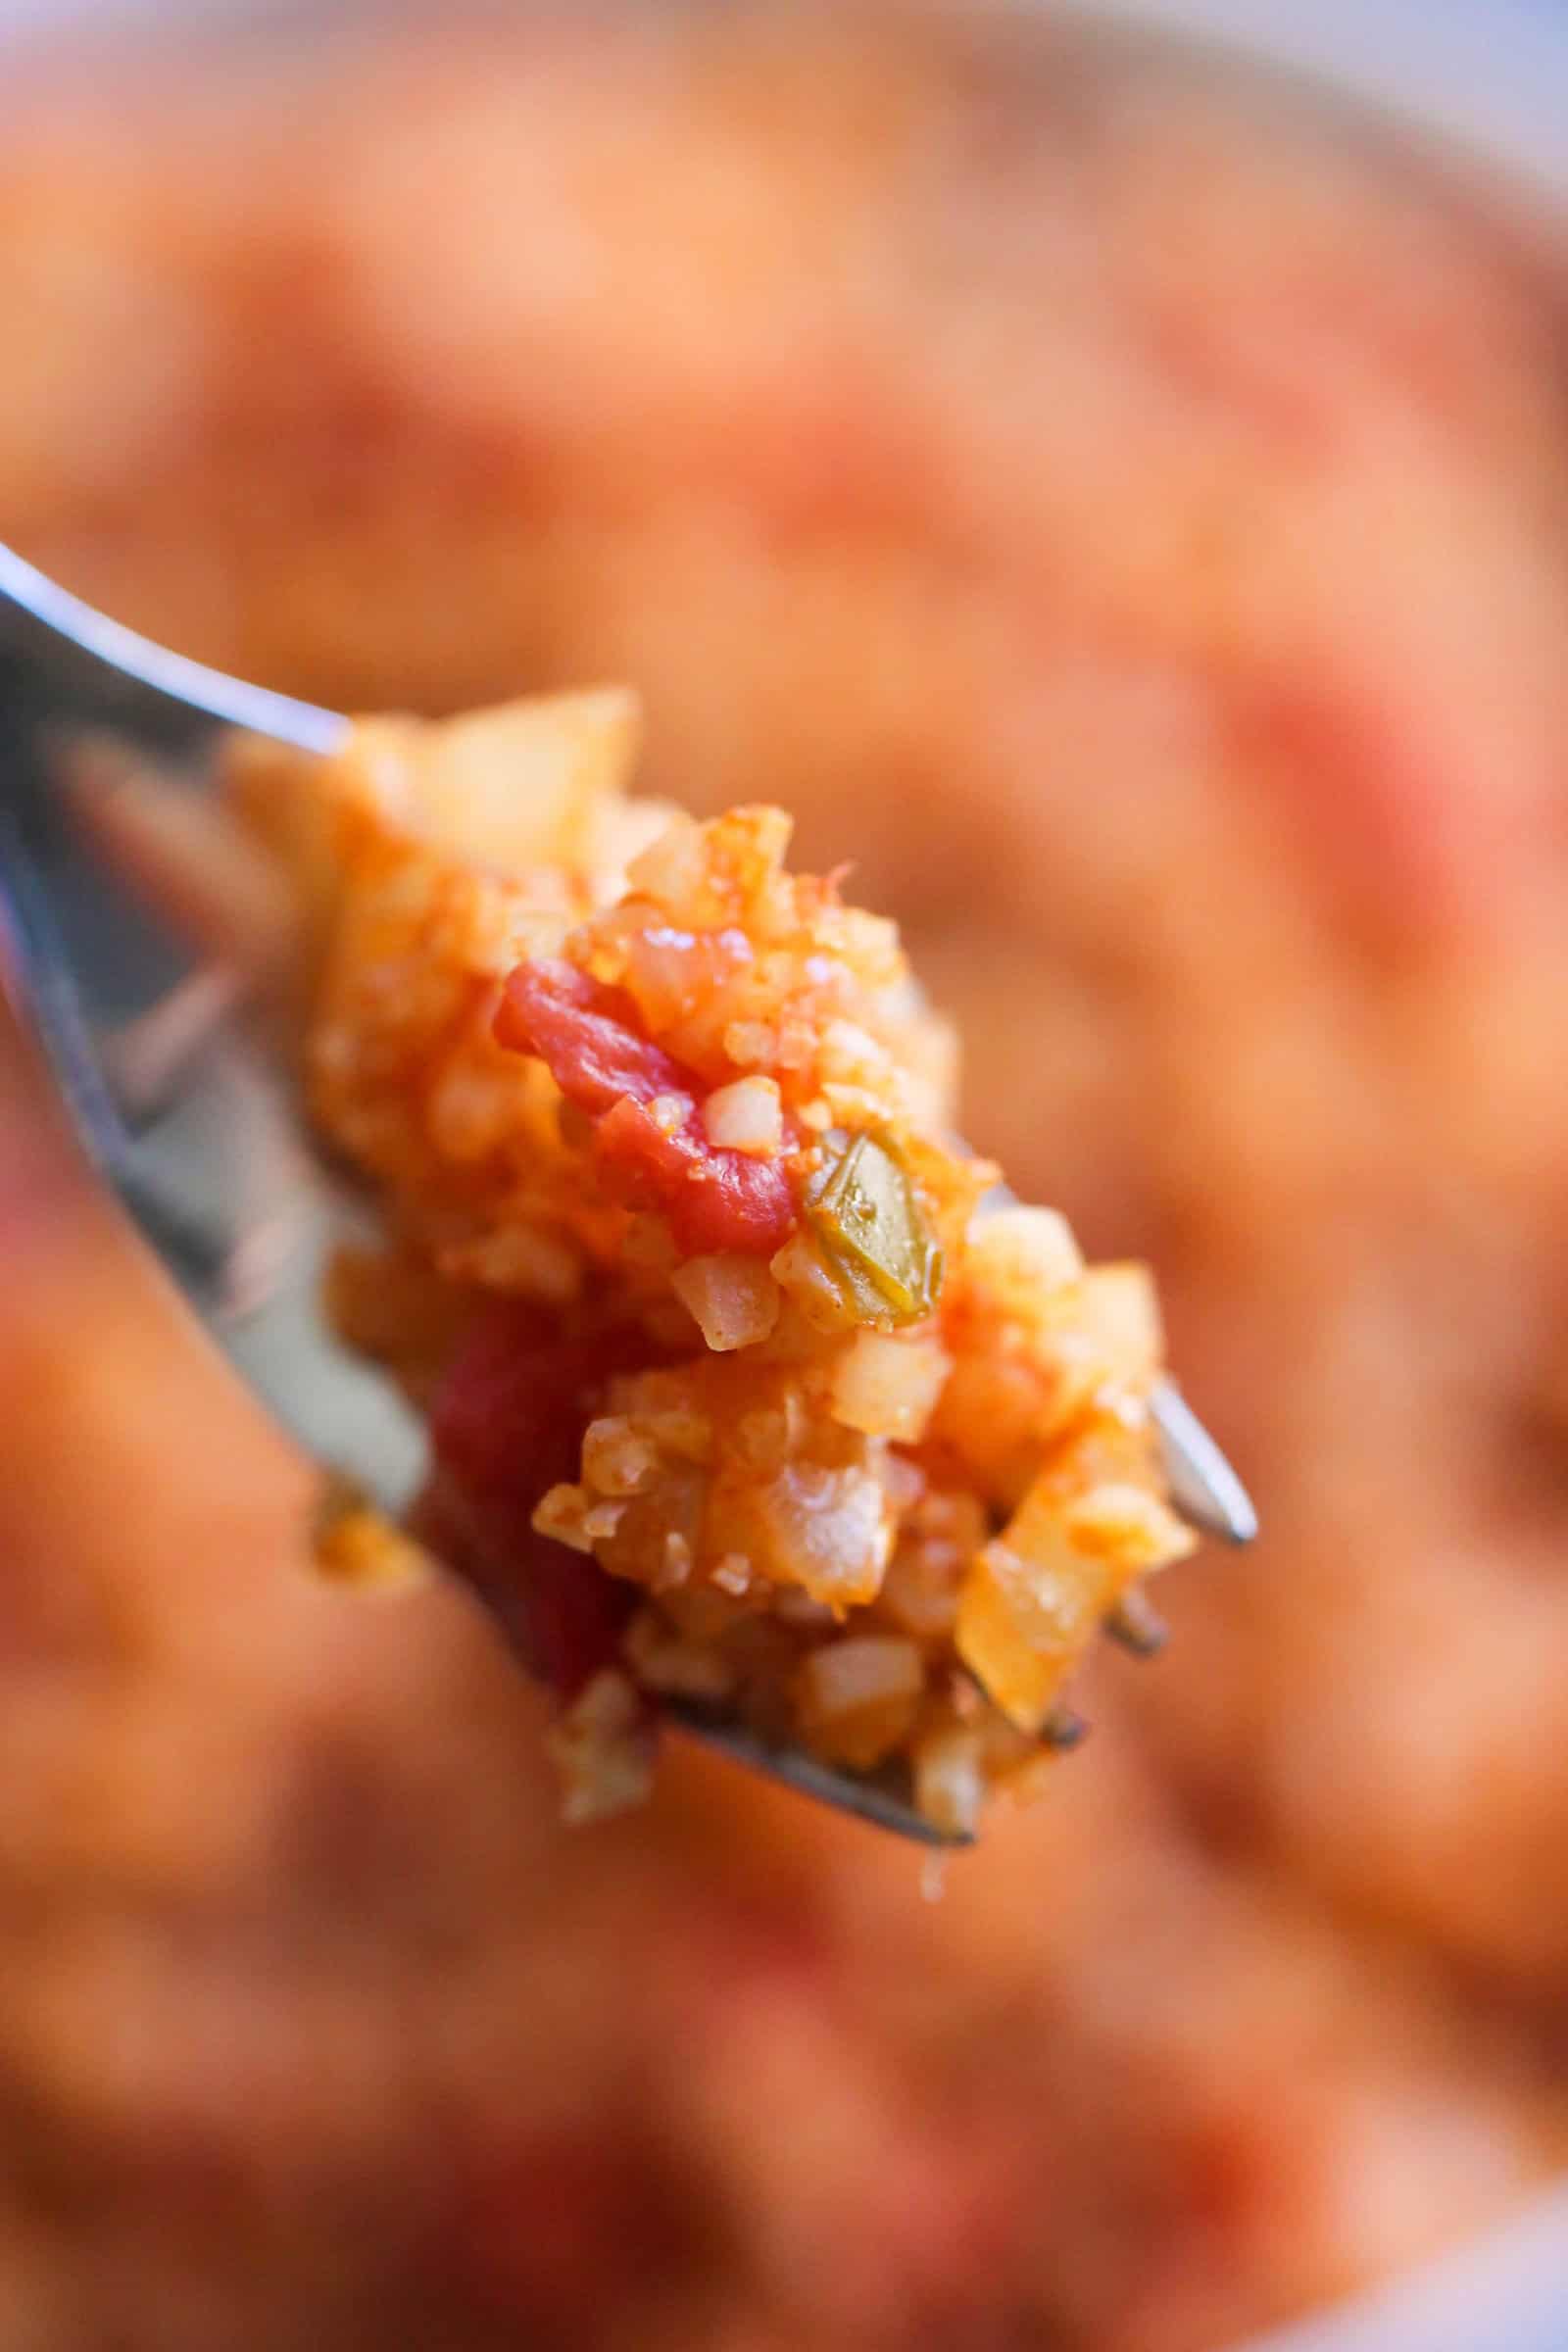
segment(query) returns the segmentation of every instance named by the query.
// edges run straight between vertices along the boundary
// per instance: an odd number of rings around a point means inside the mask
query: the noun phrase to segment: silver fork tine
[[[1159,1441],[1162,1467],[1176,1510],[1194,1529],[1239,1546],[1250,1543],[1258,1533],[1258,1517],[1248,1492],[1221,1449],[1168,1378],[1159,1382],[1151,1394],[1150,1404]],[[1017,1206],[1017,1196],[1006,1184],[999,1184],[984,1198],[980,1214],[992,1207]]]
[[[100,1168],[118,1159],[124,1140],[110,1089],[104,1081],[57,936],[48,895],[24,845],[15,810],[0,802],[0,912],[6,916],[6,937],[18,965],[13,977],[25,993],[27,1007],[75,1128]]]
[[[742,1765],[873,1825],[933,1848],[961,1849],[975,1843],[973,1833],[943,1831],[913,1809],[906,1774],[856,1775],[834,1769],[804,1751],[777,1745],[745,1726],[729,1722],[695,1703],[676,1698],[662,1700],[662,1709],[689,1733]]]
[[[0,809],[0,896],[20,956],[24,1003],[91,1160],[219,1346],[276,1418],[311,1452],[330,1459],[390,1513],[406,1508],[423,1476],[426,1448],[422,1431],[390,1383],[339,1346],[321,1320],[317,1300],[320,1263],[345,1208],[302,1145],[284,1095],[225,1020],[205,1051],[172,1076],[159,1117],[133,1136],[120,1118],[93,1027],[62,947],[46,882],[7,811]]]
[[[1160,1440],[1162,1464],[1175,1507],[1195,1528],[1238,1546],[1250,1543],[1258,1532],[1257,1514],[1248,1492],[1215,1442],[1170,1381],[1162,1381],[1149,1399]]]

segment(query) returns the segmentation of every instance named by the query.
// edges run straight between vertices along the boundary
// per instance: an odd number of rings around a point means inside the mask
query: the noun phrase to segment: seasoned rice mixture
[[[391,1364],[430,1412],[436,1466],[416,1524],[473,1573],[568,1711],[553,1740],[573,1819],[616,1809],[644,1792],[647,1720],[662,1696],[709,1706],[852,1772],[895,1769],[926,1820],[949,1836],[972,1833],[988,1787],[1023,1788],[1077,1731],[1061,1690],[1102,1625],[1129,1625],[1142,1578],[1194,1548],[1163,1494],[1149,1402],[1161,1346],[1150,1278],[1137,1265],[1087,1267],[1058,1213],[982,1201],[998,1172],[954,1145],[954,1041],[912,983],[892,923],[844,903],[838,880],[790,874],[786,814],[744,806],[707,823],[622,792],[636,733],[630,698],[608,692],[520,705],[439,726],[373,721],[330,763],[255,742],[237,751],[229,790],[290,863],[318,945],[318,978],[305,1017],[305,1079],[315,1118],[386,1202],[387,1253],[339,1262],[333,1290],[340,1322]]]

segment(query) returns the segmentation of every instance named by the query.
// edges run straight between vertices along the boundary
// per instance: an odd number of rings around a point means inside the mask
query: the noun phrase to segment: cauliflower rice
[[[413,1528],[480,1585],[563,1707],[555,1743],[573,1818],[616,1809],[644,1793],[660,1701],[704,1705],[851,1772],[897,1775],[936,1829],[972,1833],[989,1789],[1025,1787],[1077,1730],[1062,1693],[1080,1658],[1144,1579],[1194,1548],[1162,1487],[1148,1402],[1162,1349],[1152,1282],[1139,1265],[1087,1266],[1059,1214],[995,1200],[998,1171],[954,1142],[954,1039],[912,983],[892,923],[843,902],[838,882],[787,870],[790,821],[779,808],[742,806],[707,823],[623,792],[637,732],[632,699],[604,691],[520,704],[443,724],[371,720],[330,763],[251,742],[235,755],[230,788],[287,860],[310,915],[318,955],[305,1027],[306,1088],[320,1131],[373,1182],[384,1209],[384,1248],[338,1261],[329,1303],[347,1338],[390,1366],[429,1414],[435,1468]],[[364,1574],[364,1513],[354,1514],[356,1573]]]

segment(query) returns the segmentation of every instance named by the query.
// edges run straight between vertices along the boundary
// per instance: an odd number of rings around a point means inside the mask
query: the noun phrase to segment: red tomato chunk
[[[634,1589],[612,1578],[598,1563],[539,1535],[531,1525],[533,1509],[549,1487],[575,1474],[582,1428],[612,1372],[626,1367],[632,1356],[612,1339],[565,1348],[549,1344],[548,1326],[532,1309],[507,1305],[482,1321],[449,1366],[431,1405],[434,1477],[416,1514],[416,1529],[473,1585],[506,1627],[533,1675],[566,1700],[601,1669],[618,1660],[620,1636],[636,1597]]]
[[[635,1030],[629,998],[598,985],[564,961],[542,959],[518,966],[509,978],[495,1021],[501,1044],[543,1059],[565,1098],[597,1121],[596,1150],[628,1201],[654,1203],[667,1215],[677,1246],[690,1256],[730,1250],[769,1256],[787,1240],[798,1219],[788,1176],[778,1163],[713,1146],[705,1133],[699,1107],[705,1088],[697,1075]]]

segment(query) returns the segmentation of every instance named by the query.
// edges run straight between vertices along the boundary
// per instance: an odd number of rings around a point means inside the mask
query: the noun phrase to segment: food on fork
[[[367,720],[328,762],[250,738],[230,755],[228,791],[293,875],[314,943],[302,1040],[312,1116],[379,1196],[385,1238],[335,1262],[329,1307],[346,1338],[392,1369],[428,1416],[434,1464],[413,1530],[474,1580],[563,1705],[555,1740],[569,1814],[584,1819],[641,1796],[661,1699],[711,1709],[847,1771],[896,1775],[934,1829],[969,1834],[992,1788],[1025,1789],[1079,1728],[1063,1690],[1102,1627],[1139,1624],[1139,1581],[1194,1547],[1163,1488],[1150,1404],[1161,1341],[1150,1276],[1135,1264],[1087,1267],[1059,1214],[995,1200],[997,1171],[954,1141],[955,1040],[913,986],[892,922],[844,903],[840,882],[788,871],[789,819],[777,808],[741,806],[707,823],[623,790],[637,736],[633,699],[609,690],[524,703],[448,722]],[[324,1531],[323,1553],[363,1568],[379,1538],[351,1506]]]

